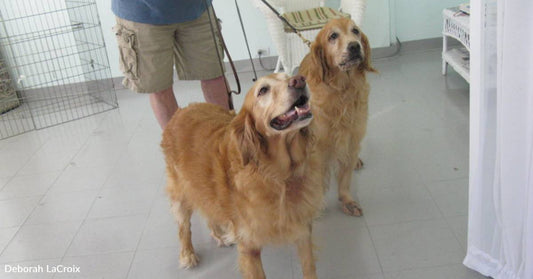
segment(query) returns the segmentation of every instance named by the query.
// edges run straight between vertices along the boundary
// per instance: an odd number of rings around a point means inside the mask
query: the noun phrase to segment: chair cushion
[[[340,12],[335,10],[328,7],[318,7],[316,8],[285,13],[281,15],[294,27],[299,31],[318,29],[322,28],[330,19],[341,18],[341,17],[350,18],[349,14]],[[291,28],[286,24],[284,24],[284,32],[293,32],[292,28]]]

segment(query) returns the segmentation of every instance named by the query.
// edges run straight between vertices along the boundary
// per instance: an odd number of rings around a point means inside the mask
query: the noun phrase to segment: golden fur
[[[328,166],[337,165],[338,196],[343,210],[346,214],[357,216],[362,215],[362,210],[358,203],[351,197],[350,188],[353,169],[361,167],[363,162],[359,160],[360,143],[365,135],[368,115],[368,105],[369,85],[366,80],[366,71],[375,71],[370,64],[370,47],[367,38],[352,20],[346,19],[336,19],[331,21],[320,31],[311,47],[311,51],[302,62],[298,72],[307,78],[309,88],[312,93],[311,102],[315,118],[310,127],[317,140],[317,150],[323,154],[324,160]]]
[[[290,79],[284,74],[272,74],[257,81],[247,94],[241,111],[236,115],[211,104],[193,104],[177,112],[164,130],[162,144],[166,160],[168,180],[167,189],[179,228],[179,236],[181,243],[180,262],[183,267],[193,267],[199,262],[191,243],[190,218],[193,210],[197,210],[206,218],[214,238],[221,244],[238,243],[239,265],[244,278],[265,278],[259,254],[265,244],[275,243],[279,244],[296,243],[301,260],[304,278],[316,278],[315,263],[312,251],[311,232],[312,221],[322,207],[323,191],[323,173],[317,172],[318,158],[312,154],[312,138],[307,127],[311,119],[300,120],[280,132],[269,125],[272,119],[286,111],[294,104],[297,93],[288,86]],[[265,88],[269,89],[266,94],[258,93]]]

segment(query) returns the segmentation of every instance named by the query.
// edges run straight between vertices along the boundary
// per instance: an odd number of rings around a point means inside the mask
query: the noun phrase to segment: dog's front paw
[[[194,252],[186,251],[182,251],[180,254],[179,261],[180,259],[180,267],[186,269],[192,268],[198,265],[199,259]]]
[[[344,213],[351,216],[355,216],[358,217],[363,215],[363,212],[361,207],[357,202],[353,201],[346,201],[348,202],[343,202],[341,206]]]

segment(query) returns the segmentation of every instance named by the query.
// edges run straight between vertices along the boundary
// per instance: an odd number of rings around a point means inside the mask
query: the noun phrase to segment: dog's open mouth
[[[287,128],[296,121],[304,120],[312,117],[312,115],[309,104],[309,98],[303,94],[291,107],[291,109],[285,113],[273,119],[270,123],[271,127],[277,130],[283,130]]]

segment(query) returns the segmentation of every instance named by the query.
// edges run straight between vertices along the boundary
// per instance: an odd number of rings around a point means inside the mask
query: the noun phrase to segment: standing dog
[[[362,162],[359,158],[360,144],[365,134],[368,115],[368,105],[369,85],[366,80],[366,71],[375,72],[370,63],[370,47],[367,38],[351,19],[333,19],[320,31],[311,47],[311,51],[302,61],[299,72],[307,78],[309,88],[313,95],[312,104],[315,119],[311,125],[311,129],[317,140],[317,150],[323,154],[324,161],[329,165],[337,164],[338,197],[344,212],[349,215],[358,216],[363,215],[360,205],[351,197],[350,188],[353,170],[362,166]]]
[[[312,153],[312,138],[308,129],[312,116],[309,104],[309,95],[304,77],[298,76],[291,78],[284,74],[272,74],[257,81],[247,94],[241,111],[236,115],[210,104],[194,104],[177,112],[164,130],[162,144],[166,160],[168,180],[167,189],[178,225],[181,245],[180,260],[181,266],[187,268],[195,266],[198,262],[191,240],[190,220],[193,210],[198,210],[207,220],[213,237],[222,244],[236,242],[238,246],[240,270],[244,278],[265,278],[260,255],[262,246],[273,243],[296,243],[305,279],[316,278],[315,263],[312,250],[311,226],[323,203],[323,173],[318,171],[321,164]]]

